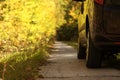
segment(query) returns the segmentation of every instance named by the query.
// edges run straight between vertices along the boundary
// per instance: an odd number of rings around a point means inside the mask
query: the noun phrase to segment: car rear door
[[[104,14],[103,14],[104,28],[105,32],[109,34],[120,34],[120,0],[104,0],[104,12],[103,10]]]

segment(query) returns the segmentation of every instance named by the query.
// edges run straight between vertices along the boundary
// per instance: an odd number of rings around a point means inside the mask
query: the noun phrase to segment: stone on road
[[[48,64],[40,67],[42,69],[39,72],[39,74],[43,76],[43,78],[36,79],[39,80],[120,80],[120,71],[114,68],[107,68],[109,67],[104,68],[90,69],[86,68],[85,60],[78,60],[76,56],[77,56],[77,51],[70,46],[67,45],[67,44],[60,42],[55,42],[54,47],[52,50],[52,52],[49,59],[48,60]]]

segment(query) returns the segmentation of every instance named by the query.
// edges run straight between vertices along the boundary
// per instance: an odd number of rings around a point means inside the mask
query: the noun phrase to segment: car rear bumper
[[[120,51],[120,36],[118,35],[102,35],[98,34],[100,35],[97,34],[95,37],[94,35],[93,42],[96,48],[101,49],[99,50],[112,51]]]
[[[112,43],[108,42],[110,43],[106,42],[108,43],[104,42],[100,42],[102,43],[97,43],[96,42],[95,47],[97,47],[97,49],[102,50],[100,51],[107,52],[116,53],[120,51],[120,43],[119,45],[117,44]]]

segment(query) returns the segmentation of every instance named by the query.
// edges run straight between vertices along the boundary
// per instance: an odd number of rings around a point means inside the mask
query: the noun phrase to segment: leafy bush
[[[53,12],[55,7],[55,5],[52,1],[48,1],[52,3],[48,5],[48,3],[47,1],[39,0],[38,1],[34,0],[27,0],[29,1],[23,0],[6,0],[5,2],[1,3],[1,9],[2,13],[1,13],[3,18],[1,18],[0,33],[1,39],[0,37],[0,41],[1,47],[0,45],[1,53],[1,54],[8,53],[12,53],[21,51],[25,51],[31,49],[31,48],[34,49],[44,46],[44,44],[48,42],[50,38],[52,38],[55,33],[55,16],[54,18],[55,13]],[[48,7],[51,6],[51,8]],[[43,8],[46,7],[46,9]]]
[[[46,50],[50,43],[51,42],[54,40],[54,37],[56,33],[56,28],[63,24],[64,22],[64,14],[61,7],[63,5],[64,1],[62,0],[22,0],[0,0],[0,63],[2,64],[0,70],[1,75],[0,76],[1,77],[6,80],[25,80],[21,77],[22,73],[18,73],[14,79],[13,73],[15,75],[18,70],[20,69],[22,71],[19,67],[20,65],[23,69],[25,67],[24,64],[27,65],[26,63],[30,62],[32,60],[34,61],[36,57],[35,58],[36,54],[39,60],[43,58],[46,54]],[[7,68],[7,67],[11,66],[12,70]],[[18,76],[21,79],[17,79]],[[11,72],[14,71],[14,73]],[[62,10],[62,14],[61,12]],[[15,71],[14,69],[15,67]]]
[[[61,27],[57,29],[57,39],[59,40],[70,41],[70,40],[74,41],[72,40],[77,41],[78,34],[77,21],[80,9],[80,7],[81,3],[75,2],[71,0],[66,0],[69,2],[66,2],[66,6],[64,7],[66,7],[65,12],[65,17],[66,23],[64,23]]]
[[[68,26],[64,25],[60,27],[57,31],[57,40],[70,41],[70,40],[75,41],[77,40],[78,34],[78,30],[77,26]]]

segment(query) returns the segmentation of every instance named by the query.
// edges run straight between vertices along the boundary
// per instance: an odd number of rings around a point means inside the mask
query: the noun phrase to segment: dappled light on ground
[[[85,60],[78,60],[76,55],[78,51],[73,48],[69,46],[68,45],[61,42],[55,42],[55,44],[50,55],[50,58],[48,60],[48,64],[41,66],[40,67],[41,70],[39,71],[39,75],[41,75],[43,76],[37,79],[38,80],[119,80],[120,78],[120,71],[113,68],[105,68],[89,69],[86,67]]]
[[[68,59],[69,57],[69,59],[73,58],[77,58],[75,57],[78,55],[74,54],[75,49],[74,51],[73,48],[71,46],[67,45],[61,45],[60,42],[55,42],[57,43],[53,46],[57,46],[56,47],[52,49],[52,55],[51,53],[49,60],[48,58],[49,61],[56,60]],[[61,54],[55,54],[59,52]],[[70,51],[70,49],[71,49],[71,50]]]
[[[73,54],[61,54],[57,55],[58,54],[50,56],[50,59],[48,59],[49,61],[53,60],[57,60],[67,58],[75,57],[77,55]]]

